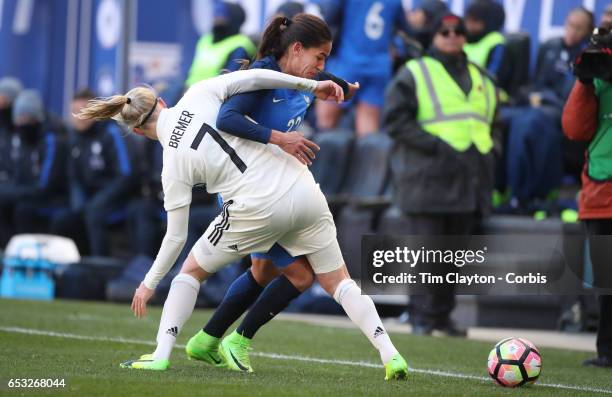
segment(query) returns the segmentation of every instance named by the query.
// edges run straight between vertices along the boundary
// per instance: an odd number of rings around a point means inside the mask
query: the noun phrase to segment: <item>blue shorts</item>
[[[264,259],[271,260],[275,266],[280,267],[285,267],[289,265],[294,262],[298,258],[292,256],[283,248],[278,244],[274,244],[267,253],[255,253],[251,254],[251,258]],[[219,193],[217,196],[217,202],[220,208],[224,204],[221,197]]]
[[[266,259],[271,260],[275,266],[280,267],[285,267],[297,260],[297,257],[293,257],[283,248],[278,244],[274,244],[267,253],[255,253],[251,254],[251,258]]]
[[[358,103],[362,102],[381,108],[384,104],[384,99],[385,89],[391,78],[391,72],[387,73],[373,74],[369,69],[365,74],[363,69],[340,61],[339,59],[330,59],[327,63],[326,70],[340,78],[345,80],[350,83],[359,82],[360,88],[352,99],[346,102],[346,106],[354,105],[354,101]]]

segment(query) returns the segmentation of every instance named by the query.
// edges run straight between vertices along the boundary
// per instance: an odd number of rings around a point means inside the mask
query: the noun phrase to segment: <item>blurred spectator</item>
[[[42,99],[36,90],[24,90],[15,99],[12,109],[12,118],[16,133],[11,140],[10,159],[10,180],[0,185],[0,212],[12,214],[12,219],[3,219],[0,225],[4,237],[15,231],[20,233],[31,232],[45,232],[47,225],[40,220],[48,219],[58,207],[65,204],[65,160],[66,154],[65,145],[53,130],[49,129],[47,124]],[[5,245],[7,241],[2,241],[0,245]]]
[[[440,16],[448,12],[448,7],[446,3],[440,0],[423,0],[419,6],[408,12],[408,21],[411,33],[410,35],[416,39],[421,45],[424,50],[427,50],[430,46],[433,34],[432,29],[433,22]]]
[[[304,5],[298,2],[292,1],[288,1],[279,6],[276,12],[276,15],[284,16],[290,19],[296,15],[305,12]]]
[[[212,32],[202,36],[197,43],[195,54],[186,82],[188,87],[199,81],[219,75],[222,70],[234,71],[239,69],[241,65],[238,61],[252,58],[256,51],[256,47],[246,35],[240,34],[241,27],[245,20],[245,13],[242,7],[238,4],[226,2],[215,3],[214,22]]]
[[[163,227],[166,221],[165,212],[163,208],[163,192],[161,182],[161,178],[163,151],[161,146],[156,142],[147,139],[144,143],[144,154],[141,160],[141,195],[130,203],[127,218],[128,234],[132,255],[151,257],[150,265],[153,261],[153,257],[157,252],[163,236]],[[141,282],[141,278],[136,281]]]
[[[589,242],[590,256],[593,269],[593,285],[597,287],[612,288],[612,269],[609,264],[612,253],[610,242],[612,231],[612,133],[612,120],[609,116],[612,112],[612,81],[580,78],[583,81],[576,81],[563,112],[563,128],[567,138],[587,141],[589,145],[586,154],[586,161],[582,173],[582,187],[579,203],[579,217],[585,223]],[[597,349],[598,357],[585,361],[583,365],[602,367],[612,367],[612,295],[601,295],[600,300],[600,317],[597,338]]]
[[[110,252],[108,226],[125,218],[126,204],[134,191],[135,175],[133,169],[134,152],[115,123],[105,123],[79,119],[74,116],[95,95],[87,89],[76,94],[72,102],[72,114],[69,141],[69,153],[68,168],[70,200],[69,208],[63,210],[54,216],[51,228],[53,233],[73,238],[77,243],[81,252],[97,256],[109,256]]]
[[[0,183],[8,182],[10,167],[10,147],[15,128],[12,119],[12,107],[15,99],[22,89],[21,83],[17,79],[10,77],[0,78]]]
[[[338,26],[340,38],[334,42],[335,50],[329,60],[327,70],[350,83],[358,81],[361,87],[348,105],[355,104],[355,128],[357,135],[361,136],[379,131],[380,113],[384,100],[384,90],[391,77],[392,69],[390,48],[396,29],[409,30],[401,0],[370,1],[362,0],[320,0],[321,8],[324,18],[328,24]],[[342,114],[342,108],[330,101],[317,101],[316,107],[317,125],[319,129],[325,130],[335,128]]]
[[[491,205],[493,154],[492,126],[497,106],[497,93],[493,80],[468,60],[463,50],[466,32],[462,19],[452,14],[445,14],[433,24],[434,35],[431,48],[423,58],[410,61],[391,82],[387,90],[383,120],[390,135],[396,142],[396,150],[391,161],[395,184],[395,202],[407,219],[408,228],[404,234],[423,235],[467,235],[471,233],[479,214],[488,213]],[[433,330],[440,330],[450,335],[462,335],[450,322],[450,314],[455,304],[453,289],[445,289],[438,294],[411,296],[408,311],[414,333],[431,334]]]
[[[609,4],[604,11],[604,12],[601,19],[600,26],[605,27],[609,28],[607,29],[612,29],[612,4]]]
[[[467,43],[464,48],[469,60],[484,68],[496,79],[497,85],[505,91],[508,91],[512,76],[511,64],[506,57],[506,40],[502,33],[505,19],[505,12],[503,6],[499,3],[493,0],[474,0],[466,10],[465,20],[467,32]]]
[[[533,106],[548,100],[561,105],[556,114],[560,115],[563,104],[568,96],[574,81],[571,71],[570,63],[586,45],[588,38],[594,27],[594,17],[592,13],[583,7],[578,7],[570,12],[566,19],[563,37],[551,39],[541,45],[538,51],[534,81],[535,89],[540,92],[539,98],[531,96],[530,101]]]
[[[11,142],[14,138],[14,132],[15,128],[12,119],[12,109],[13,103],[16,97],[22,89],[21,83],[17,79],[10,77],[0,78],[0,186],[9,182],[11,169]],[[0,247],[4,247],[11,236],[13,232],[12,221],[12,208],[9,206],[0,206]]]
[[[440,0],[425,0],[415,9],[407,13],[407,20],[409,24],[410,33],[399,30],[394,37],[391,49],[393,64],[393,75],[410,60],[422,56],[424,52],[430,45],[432,36],[431,27],[434,21],[441,15],[449,11],[446,4]]]
[[[564,173],[579,175],[583,160],[584,145],[564,141],[561,129],[561,115],[563,106],[574,81],[570,63],[585,46],[594,22],[593,15],[586,9],[580,7],[571,11],[567,17],[563,37],[551,39],[543,44],[539,48],[533,85],[519,100],[517,108],[505,108],[502,113],[505,122],[508,126],[506,154],[505,175],[512,199],[512,207],[521,211],[529,211],[544,209],[550,205],[545,200],[552,197],[559,187]]]

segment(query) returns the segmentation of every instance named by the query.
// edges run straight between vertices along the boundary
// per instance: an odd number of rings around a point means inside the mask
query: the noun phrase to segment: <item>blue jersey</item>
[[[222,130],[231,132],[244,138],[258,141],[267,144],[271,129],[286,132],[296,130],[304,119],[306,111],[314,99],[314,95],[290,89],[277,89],[275,90],[263,90],[235,95],[226,100],[220,109],[217,120],[217,127]],[[271,259],[276,266],[283,267],[293,263],[295,259],[276,243],[267,254],[252,254],[258,258]],[[266,57],[253,63],[251,68],[260,68],[281,71],[274,57]],[[254,124],[246,121],[244,116],[248,116],[258,124]]]
[[[222,130],[241,130],[241,137],[257,140],[267,144],[267,139],[256,139],[266,130],[273,129],[284,132],[296,130],[304,119],[307,110],[314,100],[314,95],[312,94],[289,89],[278,89],[274,90],[263,90],[240,94],[231,97],[221,106],[217,121],[217,127]],[[246,115],[259,125],[251,125],[247,128],[228,128],[228,121],[235,127],[234,122],[238,119],[230,117],[237,114]],[[253,63],[252,68],[260,68],[281,71],[274,57],[266,57]]]
[[[325,17],[333,24],[335,22],[339,24],[340,34],[334,57],[361,68],[368,73],[374,75],[381,71],[385,72],[391,68],[390,47],[397,29],[407,30],[407,24],[401,0],[319,0]]]

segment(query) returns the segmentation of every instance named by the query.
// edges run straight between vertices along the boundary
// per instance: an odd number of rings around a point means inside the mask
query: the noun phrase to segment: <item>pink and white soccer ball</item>
[[[538,378],[541,371],[542,361],[540,353],[533,343],[523,338],[506,338],[497,343],[488,356],[488,370],[489,374],[497,384],[506,387],[515,387],[533,384]]]

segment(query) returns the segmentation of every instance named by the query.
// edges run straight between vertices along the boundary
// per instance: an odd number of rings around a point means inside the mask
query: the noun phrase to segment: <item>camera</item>
[[[594,30],[589,44],[576,59],[574,65],[574,73],[581,81],[590,80],[597,78],[608,82],[612,82],[612,31],[606,27],[599,27]]]

